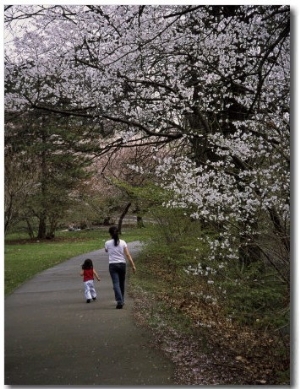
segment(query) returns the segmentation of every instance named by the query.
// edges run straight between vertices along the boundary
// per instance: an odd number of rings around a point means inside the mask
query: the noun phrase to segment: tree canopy
[[[108,6],[92,5],[88,6],[11,6],[6,13],[6,21],[11,25],[16,36],[12,50],[8,50],[5,58],[7,79],[14,79],[22,93],[17,100],[13,94],[6,94],[6,105],[16,110],[23,105],[89,118],[98,123],[99,129],[105,127],[106,123],[119,123],[125,126],[125,133],[121,133],[119,142],[130,142],[132,135],[138,133],[145,138],[168,141],[186,136],[194,137],[209,132],[230,130],[231,120],[253,119],[255,114],[276,115],[276,111],[289,113],[289,91],[287,84],[289,73],[289,6]],[[22,69],[22,77],[15,79],[15,66]]]
[[[165,187],[176,194],[171,205],[190,208],[192,217],[207,222],[219,224],[221,234],[238,235],[238,255],[251,256],[260,254],[244,247],[258,245],[255,236],[266,228],[274,230],[287,251],[289,247],[289,149],[290,11],[288,6],[241,5],[236,6],[180,5],[175,6],[121,5],[16,5],[6,7],[5,17],[6,27],[14,36],[13,44],[7,46],[5,53],[6,84],[15,86],[7,90],[5,97],[6,110],[11,113],[26,109],[32,109],[84,120],[94,130],[86,133],[86,139],[99,136],[97,155],[119,148],[139,145],[167,145],[175,141],[184,146],[185,153],[178,159],[170,158],[161,161],[158,175],[168,181],[171,173],[172,186],[165,182]]]

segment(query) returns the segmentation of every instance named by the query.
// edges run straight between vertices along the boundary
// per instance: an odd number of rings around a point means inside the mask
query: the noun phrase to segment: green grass
[[[30,279],[36,274],[48,268],[50,268],[71,258],[79,255],[104,248],[104,243],[109,237],[107,229],[84,231],[73,232],[65,231],[58,232],[56,238],[48,241],[28,240],[26,234],[11,234],[6,237],[5,242],[5,295],[9,294],[26,281]],[[129,242],[139,240],[146,240],[149,235],[149,229],[124,228],[121,238]]]

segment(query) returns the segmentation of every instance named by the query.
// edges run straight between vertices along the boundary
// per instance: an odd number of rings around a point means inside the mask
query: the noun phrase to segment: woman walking
[[[113,226],[109,228],[109,233],[112,239],[105,242],[105,251],[108,252],[109,258],[109,270],[111,277],[116,300],[117,304],[116,309],[122,309],[124,304],[125,287],[126,265],[126,258],[130,263],[134,272],[136,271],[136,268],[132,258],[125,241],[119,238],[117,226]]]
[[[96,301],[97,294],[94,285],[94,278],[95,276],[98,281],[100,281],[100,277],[98,275],[96,271],[93,267],[93,263],[91,259],[86,259],[83,264],[82,266],[82,270],[80,274],[83,278],[84,286],[85,290],[84,291],[87,304],[88,303],[90,303],[92,299]]]

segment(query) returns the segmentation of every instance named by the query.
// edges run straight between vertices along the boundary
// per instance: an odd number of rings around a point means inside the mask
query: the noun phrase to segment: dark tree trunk
[[[31,224],[28,218],[26,218],[27,228],[28,233],[31,239],[35,238],[34,237],[34,232]]]
[[[249,222],[246,224],[251,225],[251,229],[252,233],[247,233],[247,225],[245,224],[241,226],[242,235],[240,237],[239,260],[242,267],[249,267],[252,263],[257,262],[261,259],[261,251],[259,246],[258,237],[256,233],[258,230],[258,222]]]
[[[39,223],[38,233],[37,238],[40,239],[45,239],[46,237],[46,213],[47,212],[43,211],[40,216]]]
[[[289,233],[282,225],[279,217],[274,207],[273,208],[269,208],[269,213],[274,227],[275,233],[278,237],[282,243],[288,254],[289,254],[290,250],[290,240]]]
[[[55,237],[55,233],[57,226],[58,223],[57,220],[54,220],[50,221],[50,229],[48,234],[47,232],[47,239],[54,239]]]
[[[144,211],[140,209],[139,205],[137,204],[136,208],[137,218],[137,227],[140,228],[144,228],[145,226],[143,221],[143,217]]]
[[[145,227],[142,216],[137,216],[137,227],[139,228],[143,228]]]
[[[109,226],[110,225],[110,221],[111,217],[105,217],[103,223],[104,226]]]
[[[126,206],[121,215],[120,216],[118,223],[118,229],[120,235],[122,232],[122,226],[123,220],[127,213],[131,205],[131,202],[129,202]]]

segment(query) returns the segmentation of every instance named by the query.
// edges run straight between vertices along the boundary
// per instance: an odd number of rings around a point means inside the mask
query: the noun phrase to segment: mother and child
[[[109,232],[111,239],[105,242],[105,250],[108,254],[109,264],[109,272],[111,277],[116,303],[116,309],[122,309],[124,304],[126,268],[126,258],[130,263],[134,273],[136,269],[134,262],[128,249],[127,243],[123,240],[119,238],[118,228],[115,226],[109,227]],[[91,259],[86,259],[82,267],[81,276],[83,276],[86,302],[89,303],[93,300],[96,300],[97,294],[94,285],[94,277],[100,282],[100,278],[96,271],[93,267],[93,263]]]

